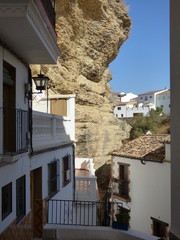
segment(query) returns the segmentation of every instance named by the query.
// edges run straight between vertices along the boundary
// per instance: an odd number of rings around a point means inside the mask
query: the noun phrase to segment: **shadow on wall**
[[[103,165],[99,168],[96,170],[95,174],[97,177],[97,181],[99,192],[100,200],[104,200],[106,195],[106,193],[108,189],[109,184],[111,175],[111,164],[105,164]]]

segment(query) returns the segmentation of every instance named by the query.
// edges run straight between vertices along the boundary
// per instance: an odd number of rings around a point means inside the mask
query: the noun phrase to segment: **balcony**
[[[12,108],[7,108],[3,107],[5,108],[0,108],[0,123],[2,127],[3,130],[0,137],[2,138],[0,149],[0,154],[3,155],[10,155],[12,156],[27,152],[28,144],[28,137],[27,139],[28,131],[28,112],[24,110]]]
[[[1,43],[3,45],[9,49],[13,52],[19,57],[29,64],[53,64],[57,62],[57,59],[60,54],[57,44],[57,38],[55,30],[55,13],[50,0],[21,0],[16,1],[8,0],[2,0],[0,3],[0,21]]]
[[[94,239],[105,240],[103,239],[110,240],[112,239],[117,240],[133,240],[144,239],[151,240],[160,239],[157,237],[146,234],[130,229],[127,231],[125,231],[114,229],[111,226],[113,218],[113,213],[112,209],[118,207],[118,203],[110,203],[91,201],[81,201],[59,200],[49,200],[48,205],[48,223],[44,226],[43,231],[43,239],[46,240],[52,239],[75,240],[83,239],[88,240],[96,240]]]
[[[41,112],[33,111],[32,122],[33,120],[33,128],[32,139],[33,149],[34,151],[38,151],[43,150],[48,148],[52,148],[70,143],[73,141],[71,134],[72,124],[71,119],[67,117],[64,117],[52,114],[49,114]]]
[[[85,177],[81,176],[76,176],[75,179],[75,199],[78,200],[85,200],[96,201],[97,199],[97,193],[96,182],[97,178],[94,176]]]

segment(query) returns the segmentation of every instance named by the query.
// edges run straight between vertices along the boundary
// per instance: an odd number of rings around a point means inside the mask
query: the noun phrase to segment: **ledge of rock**
[[[116,96],[111,91],[108,82],[112,79],[112,75],[107,66],[115,59],[123,42],[127,39],[130,31],[131,21],[128,16],[126,7],[122,0],[62,0],[56,2],[56,28],[58,39],[58,45],[61,51],[61,56],[58,61],[57,65],[41,65],[44,74],[48,75],[55,85],[58,94],[63,94],[76,93],[76,137],[77,141],[76,154],[77,157],[89,157],[94,158],[96,170],[111,160],[110,154],[113,150],[121,145],[122,140],[129,137],[130,126],[124,121],[115,119],[113,115],[113,107],[117,102]],[[33,66],[33,74],[39,73],[39,66]]]

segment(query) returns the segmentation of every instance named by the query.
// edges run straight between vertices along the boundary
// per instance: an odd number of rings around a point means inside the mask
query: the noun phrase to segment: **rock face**
[[[113,118],[113,107],[117,102],[116,97],[112,94],[108,83],[112,77],[111,73],[108,69],[108,64],[115,59],[123,42],[128,38],[131,22],[127,14],[126,8],[121,0],[62,0],[56,2],[56,28],[58,39],[58,44],[61,51],[61,56],[57,65],[42,65],[43,73],[49,76],[56,86],[56,91],[63,94],[76,93],[76,140],[77,138],[76,153],[76,157],[90,157],[95,159],[95,168],[97,169],[106,163],[111,159],[110,152],[121,145],[121,139],[128,138],[130,128],[124,121]],[[33,73],[36,74],[36,68]]]

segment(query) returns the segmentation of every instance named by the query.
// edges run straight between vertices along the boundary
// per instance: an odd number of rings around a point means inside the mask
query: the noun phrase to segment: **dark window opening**
[[[69,155],[65,155],[67,156],[63,157],[63,186],[64,186],[70,182],[71,180],[71,156]]]
[[[12,211],[12,182],[6,185],[7,186],[2,187],[2,220],[4,220]]]
[[[26,214],[26,180],[25,175],[16,180],[16,210],[17,222],[18,224],[21,220]]]
[[[59,177],[59,160],[57,161],[55,161],[49,164],[48,165],[48,196],[51,197],[57,193],[60,190],[59,183],[60,185],[59,180],[60,182]]]

